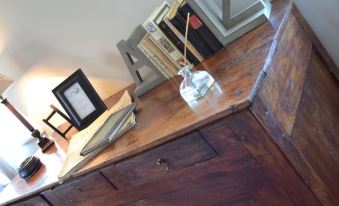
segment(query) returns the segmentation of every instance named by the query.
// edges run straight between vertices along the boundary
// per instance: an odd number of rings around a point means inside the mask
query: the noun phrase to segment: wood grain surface
[[[269,135],[250,112],[246,111],[238,114],[226,119],[226,122],[232,130],[237,135],[248,150],[262,166],[262,167],[266,174],[268,182],[274,186],[270,191],[265,191],[261,194],[267,199],[266,195],[270,197],[266,203],[269,205],[276,205],[278,200],[283,205],[320,205],[319,201],[312,192],[301,180],[299,176],[288,161],[283,153],[279,149]]]
[[[293,161],[294,165],[303,176],[306,183],[310,185],[319,196],[323,199],[331,202],[332,205],[339,205],[339,126],[339,91],[338,86],[326,68],[324,63],[316,53],[313,53],[308,70],[300,103],[298,109],[295,124],[290,137],[294,145],[301,155],[302,160],[297,161]],[[305,161],[309,168],[303,168],[298,165],[299,161]],[[311,169],[313,173],[306,170]]]
[[[115,187],[108,182],[103,175],[98,172],[94,172],[79,179],[63,184],[52,189],[46,191],[42,193],[46,200],[53,205],[68,206],[81,205],[90,200],[104,195],[110,192],[116,192]]]
[[[82,169],[74,175],[77,176],[141,152],[188,133],[204,125],[219,119],[249,106],[249,101],[248,97],[254,85],[258,75],[264,64],[273,38],[282,20],[286,6],[289,1],[277,1],[273,3],[273,12],[272,19],[247,34],[232,44],[201,64],[197,68],[202,67],[212,75],[216,81],[208,93],[197,102],[188,104],[180,97],[179,90],[179,86],[182,80],[181,77],[174,78],[161,84],[148,93],[139,98],[142,106],[136,115],[137,125],[113,145],[104,150],[101,154],[90,162]],[[243,46],[236,46],[241,43]]]
[[[235,114],[201,128],[192,134],[200,133],[199,140],[202,136],[218,154],[218,156],[177,170],[173,170],[142,184],[134,185],[130,187],[117,187],[119,193],[109,193],[104,196],[90,200],[86,205],[103,205],[109,201],[113,205],[190,205],[194,206],[213,205],[239,205],[282,206],[293,205],[298,206],[321,205],[308,187],[304,184],[275,144],[249,111]],[[112,178],[117,174],[129,177],[127,173],[138,167],[129,166],[130,169],[120,174],[110,170],[105,172]],[[167,152],[164,144],[154,150],[162,150],[162,154]],[[145,153],[133,157],[128,161],[143,158]],[[114,177],[113,182],[120,181]],[[172,141],[175,144],[180,139]],[[194,135],[190,137],[198,137]]]
[[[271,19],[250,32],[228,46],[209,59],[198,65],[196,69],[206,69],[215,78],[216,82],[206,96],[194,103],[188,104],[179,96],[179,86],[182,79],[178,77],[163,83],[141,97],[137,99],[139,107],[136,115],[137,125],[114,144],[107,148],[81,170],[74,174],[71,178],[79,177],[93,171],[126,159],[144,152],[194,131],[208,124],[248,108],[250,101],[249,96],[266,61],[274,38],[282,22],[288,1],[279,0],[271,2],[273,7]],[[181,169],[186,172],[192,172],[192,177],[186,176],[179,176],[173,184],[169,180],[175,172],[168,174],[168,184],[171,184],[170,191],[164,186],[154,186],[161,191],[173,192],[173,196],[190,195],[189,191],[200,191],[207,187],[206,194],[216,198],[216,203],[221,200],[215,190],[228,191],[234,202],[224,202],[224,204],[232,204],[251,203],[254,189],[260,187],[260,182],[265,180],[268,174],[262,171],[258,171],[254,168],[261,167],[259,163],[245,149],[239,146],[234,145],[235,154],[244,154],[238,162],[230,162],[226,159],[220,162],[213,158],[198,165],[202,170],[190,167]],[[55,134],[54,138],[58,141],[58,149],[45,156],[46,160],[46,168],[41,170],[32,180],[27,181],[17,178],[0,194],[0,203],[14,201],[27,196],[36,194],[47,189],[53,188],[58,185],[57,175],[67,150],[67,142]],[[281,68],[288,72],[294,72],[296,79],[290,82],[284,77],[282,81],[277,78],[272,78],[270,83],[278,82],[289,86],[289,90],[275,90],[280,92],[287,91],[294,93],[289,97],[290,101],[301,96],[300,90],[303,80],[297,83],[297,78],[304,78],[301,71],[305,71],[303,62],[293,62],[296,66],[289,68]],[[279,104],[281,97],[275,95],[274,103],[278,103],[273,106],[284,114],[277,113],[285,130],[292,132],[291,125],[295,118],[290,113],[294,114],[298,112],[294,107],[298,103],[292,102],[286,108]],[[294,53],[286,54],[288,58],[298,55],[302,59],[307,57],[303,56],[310,48],[303,45],[286,46],[280,45],[285,49],[297,49],[301,54]],[[217,176],[220,169],[219,163],[226,165],[222,168],[222,172],[229,172],[229,168],[239,168],[232,171],[234,178]],[[214,184],[209,179],[213,177],[231,184],[227,185]],[[292,194],[292,199],[280,197],[283,203],[299,202]],[[119,93],[106,101],[108,107],[114,104],[115,99],[119,98]],[[265,205],[265,195],[257,195],[257,201]],[[201,177],[201,182],[192,185],[190,181],[194,180],[194,177]],[[298,38],[302,36],[299,30],[294,30],[292,34]],[[205,174],[203,169],[212,172],[216,176],[209,176]],[[244,188],[238,183],[242,181],[248,184],[248,188]],[[218,145],[215,150],[221,152],[223,145]],[[147,195],[147,188],[142,188],[141,193]],[[235,138],[233,144],[240,144],[239,138]],[[109,191],[113,198],[116,191]],[[248,174],[244,168],[252,168]],[[295,25],[295,20],[286,25]],[[285,59],[285,65],[292,63]],[[296,190],[305,191],[297,186]],[[300,43],[308,45],[306,40]],[[291,38],[286,36],[287,43]],[[182,182],[182,186],[174,184]],[[183,193],[179,192],[181,186]],[[266,94],[271,94],[267,89]],[[279,73],[281,77],[285,73]],[[237,196],[236,194],[247,194]]]
[[[268,58],[264,70],[266,76],[257,95],[264,105],[269,105],[267,109],[277,120],[285,132],[289,135],[291,132],[296,114],[296,110],[300,99],[306,71],[311,53],[312,43],[308,38],[299,24],[295,16],[288,12],[285,21],[282,25],[281,31],[277,35],[272,48],[275,49],[270,51],[271,57]]]
[[[13,206],[50,206],[48,202],[45,201],[42,197],[38,196],[34,197],[29,199],[16,204],[13,204]]]
[[[116,168],[128,178],[131,184],[136,185],[143,184],[147,182],[169,173],[198,163],[216,157],[214,150],[208,144],[196,131],[185,136],[145,152],[141,154],[122,161],[117,162]]]
[[[281,30],[281,34],[277,36],[277,45],[275,51],[271,53],[271,63],[268,64],[266,74],[261,83],[254,98],[251,110],[269,133],[307,184],[323,205],[338,205],[338,192],[336,179],[339,179],[337,155],[338,148],[338,131],[336,127],[339,123],[338,118],[338,87],[334,78],[330,74],[326,65],[312,49],[312,43],[297,20],[293,12],[287,16],[285,25]]]

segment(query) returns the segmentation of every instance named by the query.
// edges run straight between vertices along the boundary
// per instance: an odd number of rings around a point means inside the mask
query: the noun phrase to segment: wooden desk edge
[[[192,125],[189,127],[178,130],[166,136],[160,138],[156,141],[154,141],[142,147],[139,147],[134,150],[130,152],[124,153],[123,155],[119,155],[112,158],[97,165],[87,168],[81,169],[76,172],[68,178],[63,181],[67,181],[72,179],[86,174],[93,171],[115,163],[124,159],[128,158],[146,151],[165,143],[180,137],[197,129],[203,126],[218,120],[245,109],[249,107],[250,103],[249,98],[244,101],[239,103],[236,107],[231,107],[215,115],[208,117],[205,119]]]

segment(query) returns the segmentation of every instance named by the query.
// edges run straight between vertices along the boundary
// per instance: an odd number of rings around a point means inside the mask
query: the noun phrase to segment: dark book
[[[178,9],[178,11],[183,17],[187,17],[187,14],[190,13],[190,20],[189,24],[191,28],[197,32],[198,34],[206,43],[213,52],[214,53],[218,51],[223,48],[223,46],[213,34],[205,24],[201,20],[187,3],[186,3]]]
[[[204,58],[207,58],[213,54],[212,52],[206,44],[196,32],[196,31],[189,27],[188,29],[188,33],[187,37],[188,39],[191,43],[198,51]],[[178,13],[177,13],[174,18],[170,19],[170,21],[178,30],[181,33],[185,36],[185,34],[186,20]]]
[[[162,20],[159,24],[160,29],[163,31],[163,32],[177,48],[183,55],[184,53],[184,44],[173,31],[169,28],[167,24]],[[198,59],[193,55],[191,51],[187,48],[187,59],[192,63],[195,65],[199,64],[200,63]]]

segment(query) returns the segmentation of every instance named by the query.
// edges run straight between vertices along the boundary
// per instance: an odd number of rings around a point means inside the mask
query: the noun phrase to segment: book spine
[[[159,27],[167,37],[177,48],[183,55],[184,52],[184,44],[175,34],[168,26],[163,20],[159,23]],[[195,65],[196,65],[201,62],[199,62],[199,61],[192,53],[188,48],[187,51],[187,59]]]
[[[172,76],[168,73],[166,71],[163,67],[162,63],[158,61],[158,58],[151,54],[149,50],[145,44],[144,40],[142,40],[137,46],[145,55],[156,67],[167,79],[170,79],[171,77]]]
[[[155,40],[159,46],[161,50],[162,50],[167,53],[168,57],[169,56],[173,62],[177,67],[179,69],[184,66],[185,63],[183,55],[178,51],[175,47],[160,30],[155,23],[151,22],[152,21],[148,21],[143,24],[143,25],[145,29]],[[191,63],[188,62],[188,66],[192,66]]]
[[[180,41],[184,43],[185,39],[185,38],[180,32],[170,21],[170,20],[165,18],[164,21],[167,25],[172,31],[180,40]],[[187,47],[192,53],[200,62],[204,60],[204,58],[191,43],[188,39],[187,43]]]
[[[184,17],[186,17],[189,12],[190,14],[190,19],[189,24],[192,29],[195,30],[206,43],[213,52],[214,53],[218,51],[224,47],[222,45],[213,34],[203,22],[196,14],[190,6],[186,3],[178,9],[178,12]]]
[[[207,58],[212,55],[212,53],[204,42],[193,29],[189,27],[188,30],[188,36],[187,34],[188,39],[199,52],[204,58]],[[183,35],[185,35],[185,21],[183,17],[178,13],[177,14],[173,19],[170,20],[170,21],[180,32]]]
[[[171,76],[170,74],[166,72],[166,69],[164,69],[162,64],[159,60],[157,56],[153,55],[144,47],[140,47],[140,49],[150,60],[158,69],[168,80],[169,78],[170,80]]]
[[[170,77],[176,76],[178,72],[178,68],[176,66],[170,59],[166,54],[166,53],[161,50],[152,36],[148,35],[148,38],[144,39],[146,40],[146,44],[148,48],[152,55],[157,57],[158,61],[160,61],[163,66],[164,70],[170,75]]]

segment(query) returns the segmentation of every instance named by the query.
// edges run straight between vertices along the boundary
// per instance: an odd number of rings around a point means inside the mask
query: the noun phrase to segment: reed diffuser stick
[[[185,33],[184,48],[184,66],[187,66],[187,59],[186,55],[187,43],[187,38],[188,30],[189,22],[190,14],[188,11],[187,15],[186,24]]]

